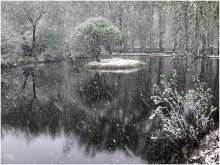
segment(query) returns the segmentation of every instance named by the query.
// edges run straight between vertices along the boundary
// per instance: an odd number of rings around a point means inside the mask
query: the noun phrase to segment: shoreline
[[[74,60],[79,58],[83,58],[87,59],[88,58],[93,58],[91,57],[80,57],[82,56],[76,57],[67,56],[65,57],[55,58],[51,58],[42,60],[38,59],[35,59],[31,57],[27,57],[16,62],[15,61],[3,62],[3,60],[1,60],[1,69],[7,69],[20,67],[25,66],[31,64],[37,64],[46,63],[44,64],[51,63],[60,62],[66,60]],[[111,54],[102,54],[101,53],[100,58],[123,57],[131,57],[136,56],[143,57],[171,57],[175,58],[179,56],[175,53],[113,53]],[[219,59],[219,55],[215,54],[211,54],[213,55],[208,55],[204,58]],[[203,57],[198,57],[198,59],[202,58]],[[183,57],[178,57],[181,58]]]

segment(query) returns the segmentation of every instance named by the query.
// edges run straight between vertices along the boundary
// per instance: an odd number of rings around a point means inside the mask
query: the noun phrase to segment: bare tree
[[[34,55],[34,51],[36,42],[36,32],[37,24],[40,19],[46,12],[47,11],[40,11],[38,16],[35,18],[32,17],[30,13],[30,10],[29,12],[28,10],[27,15],[29,21],[32,25],[32,41],[31,52],[30,56]]]

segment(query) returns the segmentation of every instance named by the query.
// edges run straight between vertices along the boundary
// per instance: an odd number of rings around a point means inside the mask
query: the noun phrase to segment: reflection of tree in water
[[[25,67],[23,70],[23,74],[25,78],[24,82],[22,86],[23,89],[25,89],[27,82],[27,81],[30,76],[32,77],[33,91],[33,97],[28,107],[29,112],[30,111],[32,107],[34,100],[37,100],[36,91],[36,81],[35,81],[36,79],[35,70],[34,66],[28,66],[30,67]]]
[[[60,128],[59,127],[60,111],[53,107],[55,107],[52,100],[45,105],[39,100],[38,100],[36,92],[37,91],[36,86],[36,79],[37,79],[35,66],[31,66],[23,68],[23,72],[22,74],[24,77],[24,81],[20,83],[22,83],[22,90],[18,99],[13,101],[16,106],[9,110],[6,115],[2,118],[2,124],[6,125],[8,130],[9,129],[14,127],[26,133],[27,134],[38,135],[41,133],[49,131],[52,137],[55,137],[56,134]],[[28,87],[27,88],[28,81],[32,81],[32,88],[30,91]],[[25,93],[30,93],[31,93],[32,97],[28,97],[31,95]],[[25,92],[25,87],[27,91],[27,92]]]
[[[30,134],[34,136],[37,136],[42,133],[48,133],[52,136],[51,137],[55,138],[55,136],[59,134],[60,128],[60,111],[58,110],[49,103],[48,105],[43,105],[45,109],[41,109],[40,106],[33,104],[32,110],[28,111],[27,112],[27,108],[29,105],[29,100],[27,101],[23,100],[23,105],[16,108],[10,110],[7,114],[2,117],[2,123],[6,129],[16,128],[16,130],[21,131],[26,133],[24,134]]]
[[[114,86],[110,86],[106,80],[101,76],[100,76],[98,72],[96,72],[94,78],[91,79],[83,84],[83,86],[76,90],[77,96],[77,101],[78,99],[80,103],[78,104],[82,104],[87,109],[100,110],[104,109],[110,105],[118,96],[118,93],[115,87]]]

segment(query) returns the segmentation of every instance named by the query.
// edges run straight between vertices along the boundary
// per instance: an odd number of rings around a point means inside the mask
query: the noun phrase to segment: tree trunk
[[[182,88],[185,93],[186,91],[187,78],[186,75],[187,77],[188,63],[188,58],[187,56],[185,63],[184,71],[183,76],[183,86],[182,84],[183,87]]]
[[[177,30],[177,22],[178,24],[177,17],[177,11],[176,6],[174,1],[173,11],[174,9],[174,30],[173,28],[174,32],[178,31]],[[175,32],[174,36],[174,39],[173,52],[176,52],[177,42],[177,34]]]
[[[134,51],[134,38],[132,34],[131,42],[132,50],[132,54]]]
[[[206,37],[204,33],[202,36],[202,53],[201,51],[203,58],[206,54]]]
[[[123,52],[126,53],[127,51],[127,36],[125,36],[124,39],[124,47]]]
[[[123,27],[123,8],[122,3],[124,2],[120,2],[119,11],[119,29],[122,33]],[[119,43],[120,47],[120,53],[122,53],[122,48],[123,44],[121,39]]]
[[[112,52],[109,45],[107,47],[107,52],[108,50],[109,54],[112,54]]]
[[[152,53],[152,34],[150,32],[150,38],[149,36],[150,44],[150,53]]]
[[[188,51],[188,43],[189,39],[188,30],[188,25],[186,15],[188,14],[185,14],[185,22],[184,20],[185,24],[184,22],[185,28],[185,49],[187,53]]]
[[[174,44],[173,51],[175,54],[177,45],[177,40],[176,35],[174,39]]]
[[[208,30],[207,39],[207,47],[206,51],[207,49],[207,54],[212,54],[212,50],[211,41],[211,32],[212,31]],[[212,30],[212,29],[211,28],[211,30]]]
[[[204,82],[204,78],[205,66],[205,58],[203,55],[201,65],[200,79],[201,82]]]
[[[219,53],[219,40],[218,40],[217,53],[218,55]]]
[[[154,6],[152,2],[150,8],[151,6],[151,11],[150,22],[151,26],[150,29],[151,27],[150,32],[149,40],[150,48],[150,53],[152,53],[152,35],[153,31],[152,33],[153,25],[153,18],[154,10]]]
[[[160,10],[158,11],[159,17],[159,48],[162,53],[163,50],[163,37],[162,24],[162,18],[161,7],[157,8]]]
[[[141,52],[145,51],[144,50],[144,47],[143,40],[141,40]]]
[[[211,34],[211,40],[210,53],[213,54],[214,52],[214,29],[212,29]]]
[[[163,26],[162,15],[162,6],[158,6],[158,10],[159,20],[159,48],[161,53],[164,49],[163,46],[163,38],[164,30],[163,32],[164,26],[163,28],[164,24]]]
[[[184,48],[187,53],[188,51],[188,45],[189,41],[188,26],[188,8],[189,2],[186,2],[185,10],[184,17],[184,23],[185,37]]]
[[[36,36],[36,25],[37,24],[33,25],[33,35],[32,33],[33,36],[32,41],[31,54],[32,56],[35,52],[35,48]]]
[[[99,60],[101,50],[99,46],[98,49],[98,50],[95,54],[97,62],[100,62],[100,58]]]
[[[199,48],[199,26],[198,13],[198,9],[197,7],[196,14],[196,23],[195,27],[196,37],[196,51],[198,52],[194,52],[198,54]]]
[[[37,97],[36,94],[36,83],[35,79],[36,79],[34,71],[32,71],[32,75],[33,83],[33,97],[36,98]]]
[[[157,84],[158,84],[162,85],[160,84],[161,82],[161,77],[163,69],[162,61],[162,57],[159,57],[158,71],[158,75]]]
[[[177,11],[176,6],[174,1],[173,11],[174,9],[174,23],[173,28],[174,26],[173,30],[176,31],[177,29]],[[174,52],[176,52],[177,42],[177,35],[175,32],[174,38],[173,51]]]
[[[99,59],[101,51],[101,47],[100,49],[101,44],[99,38],[99,36],[95,34],[92,34],[92,36],[95,42],[93,43],[91,47],[92,55],[94,58],[94,55],[98,63],[99,61],[100,63],[100,59]]]

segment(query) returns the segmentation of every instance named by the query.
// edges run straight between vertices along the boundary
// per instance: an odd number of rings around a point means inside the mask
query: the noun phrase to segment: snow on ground
[[[99,69],[97,70],[126,70],[130,69],[139,68],[146,64],[146,63],[143,62],[139,60],[131,59],[115,58],[111,58],[109,59],[101,59],[100,62],[95,61],[89,62],[86,66],[87,69],[95,70]]]
[[[194,163],[211,164],[219,164],[219,129],[215,131],[206,136],[201,142],[198,149],[195,149],[195,150],[192,154],[189,159],[189,163]]]
[[[99,70],[98,69],[98,73],[121,73],[126,74],[136,72],[141,69],[139,68],[135,69],[131,69],[119,70]],[[97,71],[97,70],[93,70],[93,71]]]
[[[116,58],[113,58],[109,59],[101,59],[100,62],[95,61],[88,63],[88,65],[92,65],[107,66],[118,66],[131,65],[135,65],[140,63],[140,61],[132,59],[128,59]]]

